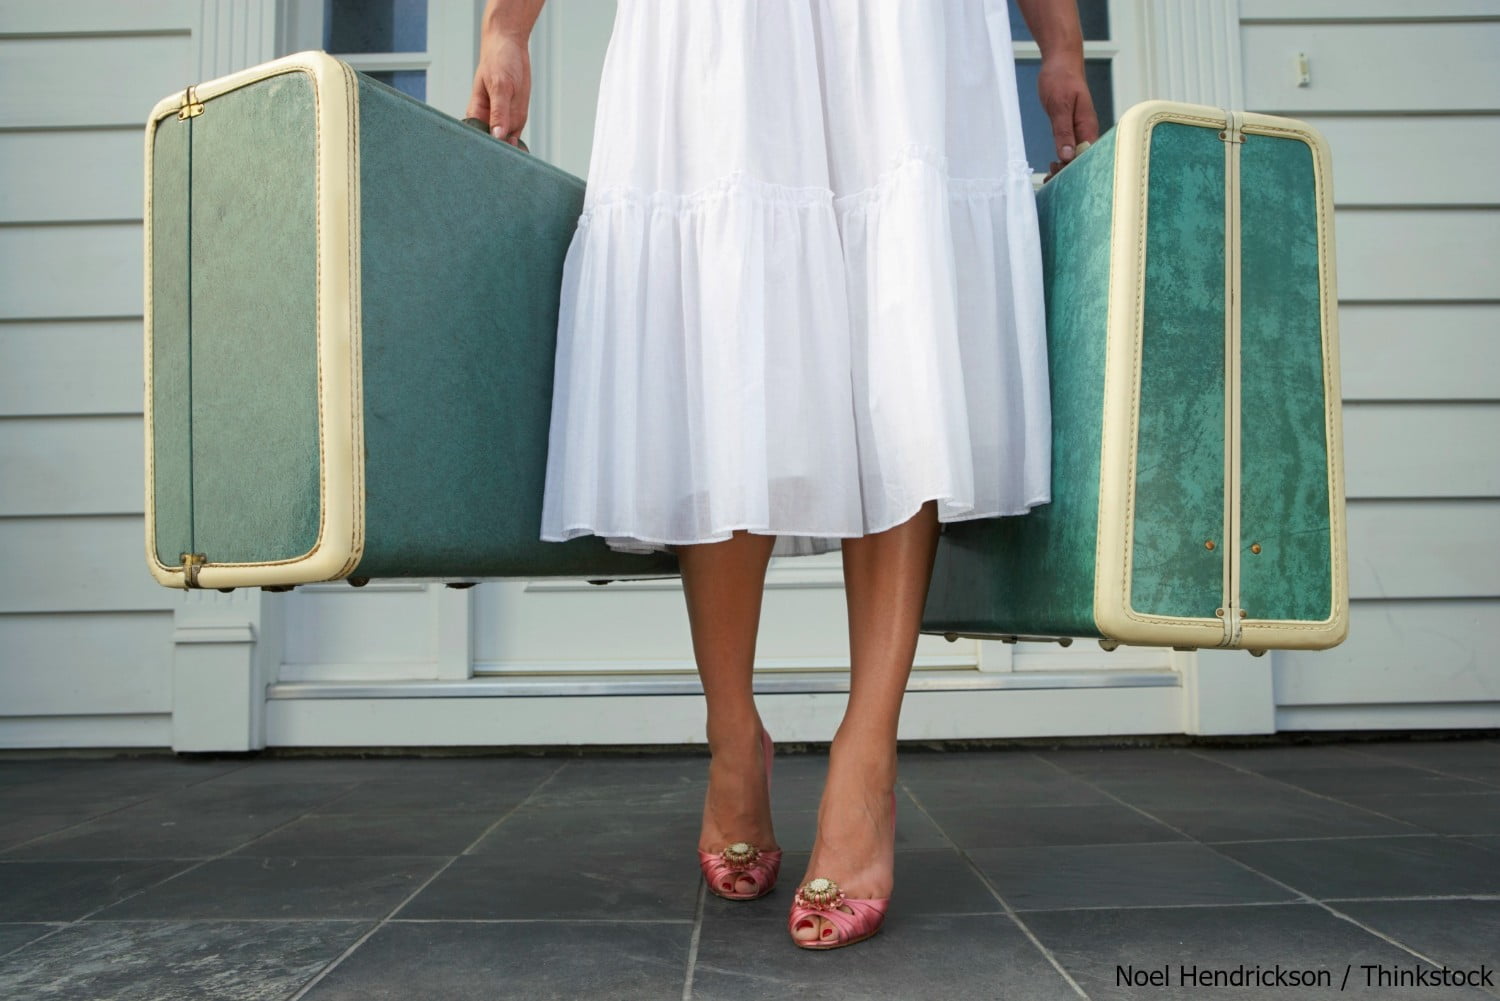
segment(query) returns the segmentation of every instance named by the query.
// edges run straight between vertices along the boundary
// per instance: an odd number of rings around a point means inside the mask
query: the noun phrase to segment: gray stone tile
[[[0,786],[0,816],[13,817],[34,814],[51,816],[66,815],[82,820],[144,802],[159,794],[159,789],[133,787],[127,784],[116,784],[100,778],[81,783],[55,784],[44,781],[33,781]]]
[[[691,919],[700,875],[696,853],[699,815],[653,811],[620,814],[616,824],[574,822],[576,817],[599,818],[597,811],[556,809],[529,816],[514,815],[477,846],[474,854],[461,856],[398,914],[402,919],[528,919],[537,917],[587,919]]]
[[[78,924],[0,961],[0,996],[11,998],[108,998],[114,1001],[268,1001],[285,998],[343,952],[369,925],[363,922],[88,922]]]
[[[1487,792],[1489,787],[1471,780],[1393,764],[1383,768],[1359,767],[1346,769],[1290,770],[1273,769],[1262,772],[1265,776],[1323,796],[1355,802],[1367,797],[1415,796]]]
[[[140,805],[138,812],[143,816],[189,817],[198,818],[207,814],[220,813],[239,815],[267,815],[289,819],[314,810],[332,802],[355,788],[355,782],[307,782],[282,785],[254,784],[234,784],[211,782],[164,793]]]
[[[525,805],[535,808],[559,806],[606,806],[622,811],[658,810],[675,812],[690,808],[701,810],[707,789],[708,757],[664,757],[574,759],[568,761],[555,777],[533,793]]]
[[[14,848],[5,853],[4,858],[140,859],[161,858],[186,859],[213,857],[234,848],[286,822],[289,815],[260,815],[216,812],[193,816],[176,813],[159,814],[148,803],[118,811]]]
[[[891,907],[899,907],[907,914],[962,914],[1003,912],[1003,906],[988,889],[980,876],[957,851],[949,850],[897,852]],[[772,895],[782,901],[783,917],[807,869],[810,852],[784,853],[780,878]],[[710,896],[706,904],[712,909],[739,907],[743,903]]]
[[[1216,849],[1317,899],[1398,896],[1500,894],[1500,856],[1456,839],[1433,836],[1414,836],[1225,844],[1217,845]]]
[[[60,925],[40,923],[0,923],[0,957],[26,944],[35,940],[59,927]]]
[[[1090,845],[1174,841],[1183,841],[1185,837],[1131,809],[1111,803],[1104,805],[1086,806],[990,807],[933,806],[931,810],[938,826],[962,848],[998,849],[1009,846],[1056,845]]]
[[[1022,919],[1091,997],[1100,1001],[1192,1001],[1222,998],[1362,998],[1397,1001],[1435,997],[1433,987],[1395,988],[1364,985],[1361,965],[1410,968],[1419,964],[1411,955],[1310,903],[1264,906],[1062,911],[1023,914]],[[1269,980],[1252,980],[1249,987],[1183,983],[1182,969],[1233,974],[1242,967],[1251,976],[1258,971]],[[1165,983],[1132,985],[1117,978],[1119,970],[1165,973]],[[1283,973],[1308,971],[1313,987],[1275,981],[1278,966]],[[1490,995],[1466,988],[1441,988],[1440,997],[1483,998]]]
[[[528,1001],[572,1001],[585,998],[652,1001],[681,997],[692,930],[691,921],[673,922],[407,923],[398,921],[387,924],[308,992],[306,1001],[474,1001],[478,999],[524,999]]]
[[[94,861],[0,861],[0,921],[15,922],[48,921],[71,921],[159,882],[195,863],[135,861],[116,862]]]
[[[1256,772],[1320,771],[1325,769],[1346,770],[1362,768],[1381,769],[1390,767],[1390,762],[1360,754],[1348,744],[1299,744],[1234,748],[1201,748],[1194,751],[1196,755],[1224,766]]]
[[[872,939],[844,948],[822,951],[799,949],[787,930],[787,901],[765,914],[753,905],[705,913],[694,972],[691,996],[698,1001],[783,1001],[792,997],[824,1001],[868,1001],[879,998],[940,998],[946,1001],[991,1001],[998,998],[1023,998],[1027,1001],[1076,1000],[1077,995],[1010,919],[1002,915],[944,916],[914,913],[894,898],[883,927]]]
[[[1180,748],[1083,748],[1036,751],[1037,758],[1071,773],[1090,778],[1108,776],[1206,776],[1227,776],[1233,769],[1201,755],[1196,750]]]
[[[1393,817],[1424,830],[1451,835],[1500,835],[1500,790],[1474,795],[1445,795],[1372,797],[1361,799],[1360,804],[1367,809]]]
[[[1490,739],[1483,740],[1462,739],[1458,740],[1430,740],[1362,742],[1351,748],[1360,754],[1417,767],[1427,768],[1462,777],[1482,778],[1490,780],[1500,776],[1500,740]]]
[[[488,814],[390,815],[308,815],[239,847],[233,854],[247,856],[278,856],[306,858],[324,856],[455,856],[471,845],[497,818]]]
[[[566,760],[557,757],[496,755],[466,756],[381,756],[351,756],[262,758],[247,763],[243,767],[216,780],[220,784],[281,784],[297,782],[355,782],[424,780],[429,782],[478,781],[517,783],[538,783],[563,766]]]
[[[943,849],[951,848],[950,843],[933,821],[906,796],[898,794],[896,837],[895,847],[896,851]],[[817,809],[792,811],[773,809],[773,822],[778,841],[786,849],[805,849],[810,851],[817,832]]]
[[[897,782],[917,800],[930,809],[941,807],[1001,806],[1093,805],[1110,803],[1109,798],[1090,784],[1030,757],[1015,759],[1000,759],[990,763],[961,760],[946,768],[915,769],[903,764]]]
[[[1422,833],[1422,829],[1401,821],[1384,817],[1355,806],[1309,796],[1296,796],[1246,805],[1224,803],[1208,806],[1149,806],[1143,808],[1153,816],[1195,838],[1204,842],[1413,834]]]
[[[53,833],[86,820],[89,814],[13,814],[0,817],[0,853],[38,837]]]
[[[436,777],[409,777],[398,779],[381,779],[360,782],[343,794],[321,803],[316,809],[316,813],[425,815],[437,813],[488,813],[497,815],[518,805],[529,797],[538,784],[531,779],[517,780],[494,778],[444,780]]]
[[[440,858],[402,857],[346,858],[254,858],[232,857],[207,862],[180,877],[160,885],[97,915],[100,920],[131,919],[176,920],[293,919],[350,919],[383,917],[448,860]]]
[[[1190,842],[1136,845],[1029,847],[970,851],[970,855],[1006,901],[1018,910],[1094,907],[1147,907],[1180,905],[1258,903],[1289,900],[1295,896],[1203,846]]]
[[[1500,942],[1500,900],[1448,899],[1444,900],[1395,900],[1343,901],[1331,906],[1435,961],[1456,969],[1471,968],[1487,963],[1493,970],[1497,959],[1497,946]]]
[[[115,755],[90,758],[58,758],[0,761],[0,782],[17,781],[42,781],[60,785],[104,779],[114,782],[158,787],[186,786],[228,775],[244,767],[244,761],[236,759],[208,758],[164,754],[147,756]]]
[[[1122,801],[1150,810],[1155,807],[1197,808],[1231,806],[1244,807],[1308,802],[1317,798],[1314,794],[1259,776],[1246,775],[1225,769],[1222,775],[1153,775],[1145,772],[1093,777],[1093,781],[1101,789]]]

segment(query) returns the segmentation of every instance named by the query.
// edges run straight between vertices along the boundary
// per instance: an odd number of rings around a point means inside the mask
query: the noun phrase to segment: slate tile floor
[[[337,758],[270,756],[232,758],[0,756],[0,999],[30,999],[564,999],[1005,998],[1500,997],[1495,986],[1379,986],[1361,969],[1489,974],[1500,961],[1500,735],[1448,740],[1430,734],[1320,743],[946,751],[903,747],[900,768],[897,889],[887,927],[871,942],[825,954],[796,950],[786,938],[785,913],[813,835],[826,751],[778,754],[773,786],[778,836],[786,849],[782,884],[765,900],[734,904],[704,893],[694,852],[707,758],[689,753],[630,756]],[[1260,970],[1267,978],[1246,988],[1183,985],[1181,967]],[[1276,984],[1276,971],[1328,971],[1329,986]],[[1117,967],[1168,974],[1166,985],[1120,983]]]

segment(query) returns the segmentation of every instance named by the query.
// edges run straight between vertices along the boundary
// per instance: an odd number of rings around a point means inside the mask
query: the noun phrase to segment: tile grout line
[[[923,814],[980,881],[1002,908],[1004,913],[1031,944],[1047,961],[1080,998],[1089,1001],[1089,996],[1063,966],[1053,953],[1023,920],[973,860],[966,849],[961,848],[915,795],[903,780],[898,779],[898,784],[917,809]]]
[[[701,935],[707,893],[705,881],[700,880],[696,897],[692,929],[690,937],[684,983],[681,997],[683,1001],[691,1001],[696,964]]]
[[[398,913],[453,865],[460,858],[472,854],[474,848],[498,827],[566,769],[568,762],[564,761],[520,800],[502,813],[493,823],[489,825],[462,851],[453,855],[410,893],[400,901],[336,957],[325,965],[305,983],[288,997],[286,1001],[298,1001],[323,980],[382,928],[388,925],[394,916]]]
[[[1328,903],[1215,848],[1213,844],[1204,842],[1189,835],[1184,831],[1111,793],[1106,789],[1086,779],[1079,779],[1124,806],[1181,834],[1195,844],[1263,879],[1295,894],[1305,902],[1321,908],[1336,918],[1345,921],[1390,944],[1437,969],[1447,969],[1446,965],[1435,961],[1415,949],[1401,942],[1339,910]],[[1070,774],[1058,765],[1048,762],[1066,774]]]

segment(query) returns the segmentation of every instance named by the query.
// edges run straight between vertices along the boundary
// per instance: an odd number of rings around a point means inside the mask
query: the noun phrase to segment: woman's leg
[[[893,889],[894,848],[891,831],[890,794],[896,780],[896,737],[899,712],[914,657],[922,613],[934,563],[939,528],[935,501],[928,501],[910,520],[883,532],[842,541],[843,565],[849,620],[851,656],[851,690],[845,714],[832,741],[827,779],[819,808],[817,836],[803,881],[820,875],[833,879],[850,898],[888,897]],[[816,917],[794,931],[797,937],[816,941],[823,933],[824,919]]]
[[[753,697],[752,673],[765,576],[775,536],[738,531],[722,542],[672,547],[680,564],[695,657],[707,703],[707,738],[712,756],[698,849],[715,853],[734,841],[748,841],[767,851],[779,848],[774,838],[760,739],[761,723]],[[746,879],[735,887],[738,892],[751,892],[756,886]]]

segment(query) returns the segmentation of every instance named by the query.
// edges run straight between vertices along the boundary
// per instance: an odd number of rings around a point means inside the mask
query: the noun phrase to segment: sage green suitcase
[[[1330,158],[1320,134],[1291,119],[1164,102],[1137,105],[1039,192],[1052,407],[1052,502],[1024,516],[950,523],[942,534],[921,627],[926,633],[1008,639],[1094,637],[1110,649],[1121,643],[1196,648],[1327,648],[1346,636],[1348,607]]]
[[[585,182],[314,51],[289,56],[173,94],[154,107],[145,134],[146,551],[152,575],[166,587],[286,587],[305,582],[396,577],[456,581],[539,577],[620,578],[676,575],[676,556],[616,553],[595,535],[560,543],[539,541],[562,265],[582,207]]]

